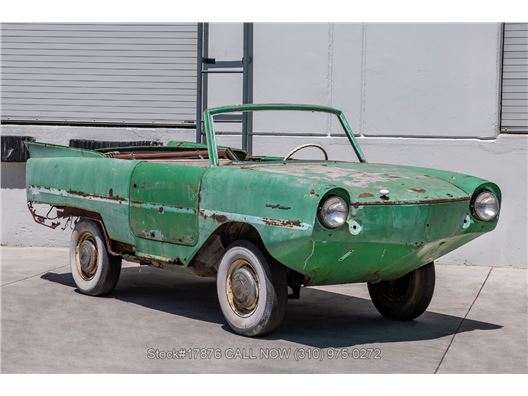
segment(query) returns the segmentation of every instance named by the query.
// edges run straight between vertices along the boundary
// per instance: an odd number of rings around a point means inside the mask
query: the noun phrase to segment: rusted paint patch
[[[205,219],[212,218],[219,222],[227,222],[227,221],[248,223],[252,224],[261,225],[278,226],[276,227],[291,228],[306,230],[312,228],[311,224],[304,223],[296,219],[292,220],[286,219],[278,219],[266,217],[262,217],[237,213],[216,211],[208,209],[200,209],[198,212],[201,217]]]
[[[425,189],[421,189],[411,188],[411,190],[417,193],[425,193],[426,191]]]
[[[66,193],[73,195],[89,198],[96,199],[105,199],[112,200],[120,202],[126,201],[126,198],[116,195],[109,195],[107,196],[99,194],[95,194],[81,191],[77,191],[72,189],[68,189],[70,190],[66,190]],[[113,192],[111,188],[109,192]]]
[[[228,221],[228,219],[227,215],[220,213],[211,211],[203,210],[205,209],[200,209],[198,213],[199,213],[199,215],[205,219],[207,218],[211,218],[219,223],[224,223]]]
[[[155,238],[159,240],[164,240],[164,236],[160,233],[159,232],[157,233],[153,230],[143,230],[140,232],[140,236],[147,239],[153,239]]]
[[[264,206],[274,209],[288,210],[292,208],[288,206],[284,206],[280,204],[269,204],[269,203]]]
[[[285,227],[289,228],[296,227],[301,227],[302,225],[301,221],[297,220],[286,220],[278,219],[264,218],[262,219],[264,223],[264,224],[281,227]]]
[[[374,197],[374,195],[370,193],[368,193],[364,192],[366,193],[361,193],[359,196],[359,198],[367,198]]]
[[[31,185],[30,188],[32,190],[36,190],[37,193],[43,191],[52,194],[56,195],[80,197],[97,200],[102,200],[116,202],[120,204],[127,201],[127,199],[123,197],[116,195],[108,196],[100,194],[95,194],[71,189],[67,190],[59,189],[47,186],[43,186]],[[111,188],[109,192],[113,192]]]
[[[372,169],[364,170],[359,167],[353,168],[347,165],[341,163],[323,164],[315,164],[302,164],[294,165],[290,164],[281,166],[269,164],[265,165],[253,165],[254,169],[258,171],[276,173],[288,174],[289,176],[302,177],[303,179],[318,182],[326,182],[330,180],[334,182],[339,182],[348,187],[366,188],[375,184],[386,182],[390,177],[386,172],[394,170],[387,167],[377,167],[376,170]],[[399,179],[411,179],[419,178],[421,174],[409,174],[398,176]]]
[[[319,194],[313,189],[311,189],[310,192],[310,196],[315,197],[319,197]]]
[[[216,214],[212,214],[211,217],[212,218],[216,221],[220,223],[224,223],[227,222],[227,216],[214,213]]]
[[[401,201],[393,201],[385,200],[369,202],[352,202],[350,206],[357,208],[361,206],[387,205],[411,205],[432,204],[447,203],[463,201],[469,201],[470,197],[468,196],[466,197],[446,199],[442,198],[426,200]]]
[[[187,245],[191,245],[194,243],[194,239],[191,237],[184,237],[182,238],[173,238],[173,240],[177,243]],[[172,244],[172,240],[168,242],[171,242]]]

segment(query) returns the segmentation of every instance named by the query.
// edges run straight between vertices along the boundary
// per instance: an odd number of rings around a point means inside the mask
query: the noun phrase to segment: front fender
[[[319,202],[326,192],[336,187],[331,185],[322,185],[315,182],[288,175],[257,172],[250,169],[225,167],[212,167],[204,175],[200,193],[199,226],[201,235],[210,235],[221,224],[228,222],[241,222],[250,224],[258,231],[263,242],[269,253],[277,260],[286,265],[293,260],[306,256],[310,253],[305,251],[313,234]]]

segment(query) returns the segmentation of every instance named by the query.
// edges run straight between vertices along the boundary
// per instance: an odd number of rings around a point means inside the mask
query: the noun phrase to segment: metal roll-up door
[[[528,133],[528,23],[505,23],[504,28],[504,41],[503,64],[501,126],[501,131],[516,133]]]
[[[192,125],[195,121],[196,92],[197,24],[71,24],[9,23],[2,25],[1,61],[2,73],[2,113],[2,122],[69,123],[136,125]]]

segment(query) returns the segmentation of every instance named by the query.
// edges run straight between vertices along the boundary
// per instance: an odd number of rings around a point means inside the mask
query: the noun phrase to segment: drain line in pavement
[[[490,267],[490,268],[484,281],[478,291],[475,297],[463,318],[461,320],[450,340],[449,344],[444,352],[440,361],[434,372],[436,374],[438,371],[453,342],[455,337],[458,333],[463,323],[469,314],[472,308],[479,296],[483,288],[491,274],[493,267]]]

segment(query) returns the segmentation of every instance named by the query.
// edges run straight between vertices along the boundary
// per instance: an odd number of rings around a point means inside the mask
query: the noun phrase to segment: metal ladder
[[[208,105],[208,84],[209,74],[215,74],[238,73],[242,74],[243,81],[242,104],[249,104],[253,102],[253,23],[243,23],[243,56],[242,60],[218,60],[208,57],[209,47],[209,23],[198,23],[197,68],[196,125],[196,143],[204,143],[205,137],[203,130],[203,113]],[[241,134],[242,138],[242,149],[251,154],[252,148],[252,138],[253,120],[251,112],[244,112],[241,114],[220,114],[215,117],[215,122],[242,123],[242,129]]]

